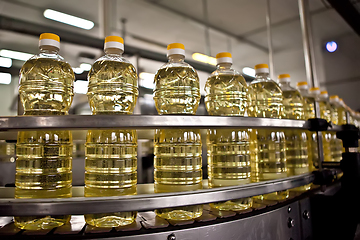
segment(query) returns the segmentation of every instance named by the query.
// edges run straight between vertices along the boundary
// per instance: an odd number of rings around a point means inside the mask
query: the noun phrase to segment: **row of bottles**
[[[210,188],[238,185],[281,178],[309,172],[317,158],[316,134],[301,130],[257,129],[208,129],[207,134],[207,156]],[[290,76],[286,74],[279,75],[279,84],[269,78],[269,67],[265,64],[255,65],[256,78],[248,85],[240,73],[232,69],[232,57],[230,53],[220,53],[216,56],[217,68],[207,80],[205,87],[205,104],[209,115],[220,116],[235,116],[267,118],[308,119],[314,117],[314,101],[319,101],[323,119],[330,119],[336,115],[340,125],[345,111],[335,98],[331,98],[332,106],[328,103],[325,92],[321,95],[316,88],[307,93],[307,83],[298,83],[298,90],[290,87]],[[18,133],[15,198],[62,198],[71,197],[71,159],[72,139],[70,131],[27,131]],[[88,130],[85,147],[85,197],[94,197],[132,195],[137,194],[137,137],[136,130]],[[58,53],[61,41],[57,35],[45,33],[40,36],[40,53],[27,61],[21,70],[19,91],[26,115],[66,115],[72,102],[74,74],[71,67]],[[154,139],[154,188],[156,193],[192,191],[202,189],[202,147],[200,129],[156,129]],[[89,86],[87,96],[93,115],[105,115],[132,114],[138,97],[137,74],[134,66],[123,57],[124,43],[122,37],[110,36],[105,39],[104,49],[106,55],[95,61],[88,75]],[[158,70],[155,76],[154,102],[159,115],[195,115],[200,99],[199,79],[196,70],[185,62],[185,49],[183,43],[168,44],[167,54],[169,61]],[[137,212],[114,212],[116,213],[88,214],[84,217],[88,224],[98,227],[113,227],[130,224],[135,220]],[[69,220],[70,216],[60,216],[30,217],[15,217],[15,225],[23,229],[45,229],[61,226]],[[186,206],[173,208],[159,209],[155,211],[158,216],[168,219],[181,220],[196,218],[202,216],[202,206]],[[212,207],[222,210],[233,210],[246,209],[252,207],[252,197],[211,204]],[[325,133],[324,137],[328,155],[339,156],[331,144],[339,144],[332,133]],[[263,199],[283,199],[288,197],[288,190],[256,197]]]

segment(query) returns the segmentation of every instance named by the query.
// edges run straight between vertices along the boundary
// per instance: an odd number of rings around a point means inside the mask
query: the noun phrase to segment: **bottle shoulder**
[[[120,55],[116,54],[107,54],[97,59],[94,63],[94,64],[96,63],[100,63],[106,61],[111,61],[115,62],[126,63],[131,64],[128,60]]]

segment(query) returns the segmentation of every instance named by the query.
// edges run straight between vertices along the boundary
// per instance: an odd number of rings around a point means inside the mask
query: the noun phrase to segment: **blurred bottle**
[[[251,137],[257,139],[257,141],[252,141],[257,149],[257,157],[251,160],[252,177],[252,181],[256,182],[283,178],[287,177],[286,148],[285,136],[283,132],[273,129],[259,129],[251,132]],[[283,97],[282,92],[278,84],[269,78],[269,69],[267,64],[259,64],[255,66],[256,76],[250,85],[250,94],[249,94],[251,103],[249,112],[251,117],[270,118],[281,118],[283,115]],[[287,191],[276,192],[260,196],[261,199],[286,199],[289,195],[288,189]]]
[[[16,150],[17,154],[16,166],[15,191],[15,198],[21,199],[32,198],[66,198],[71,197],[72,177],[72,135],[70,131],[48,131],[29,131],[19,132],[18,135]],[[49,33],[44,33],[40,35],[39,42],[40,53],[32,57],[25,63],[20,71],[20,81],[19,92],[26,116],[33,115],[67,115],[73,99],[73,83],[75,78],[71,66],[58,54],[60,47],[60,40],[59,36]],[[62,225],[70,220],[70,215],[63,215],[59,216],[14,217],[15,225],[22,229],[30,230],[51,229]]]
[[[85,149],[85,197],[105,197],[112,196],[133,195],[137,194],[137,137],[136,130],[117,130],[89,130],[87,134]],[[137,74],[135,68],[129,61],[122,57],[124,50],[123,38],[116,36],[107,36],[105,40],[104,48],[105,52],[104,56],[95,61],[88,75],[88,99],[93,115],[133,114],[138,95],[137,82]],[[88,214],[84,215],[87,224],[98,227],[114,227],[127,225],[132,223],[136,217],[136,212],[123,212]]]
[[[154,182],[155,193],[191,191],[202,189],[202,158],[201,160],[202,148],[200,130],[192,129],[156,129],[154,143]],[[167,50],[168,62],[161,67],[157,72],[154,79],[155,83],[154,96],[155,105],[159,114],[194,115],[199,105],[200,97],[199,79],[196,70],[188,64],[184,62],[185,56],[185,49],[183,44],[178,43],[168,44]],[[155,213],[162,218],[176,220],[186,220],[196,218],[202,216],[202,205],[160,209],[155,210]]]
[[[313,98],[319,103],[320,117],[320,118],[324,119],[329,122],[332,120],[331,117],[331,108],[329,103],[327,102],[325,96],[321,97],[320,94],[320,90],[318,87],[314,87],[310,89],[310,93]],[[323,149],[324,161],[331,161],[332,157],[331,156],[331,144],[330,146],[331,138],[331,133],[327,131],[323,131],[322,133]]]
[[[343,107],[341,107],[339,97],[336,95],[332,95],[334,96],[330,96],[329,101],[331,105],[333,113],[332,116],[332,123],[338,125],[346,124],[346,115]],[[342,141],[336,137],[336,132],[333,132],[332,135],[331,144],[331,148],[332,160],[335,161],[340,161],[342,158],[342,151],[343,153],[342,146]]]
[[[315,99],[309,94],[307,82],[298,82],[297,84],[297,88],[303,98],[304,104],[304,108],[305,120],[312,119],[310,118],[315,118]],[[318,152],[318,145],[317,136],[316,132],[307,131],[307,137],[308,141],[307,141],[309,165],[310,172],[315,170],[315,163],[317,166],[319,157]]]
[[[309,172],[308,149],[308,141],[306,132],[302,130],[285,130],[286,144],[286,158],[288,171],[288,175],[291,176],[307,173]],[[298,120],[305,120],[304,107],[304,102],[302,97],[299,91],[289,85],[291,80],[289,74],[282,74],[278,76],[279,85],[283,93],[284,114],[285,118],[289,119]],[[305,188],[303,186],[302,190],[306,190],[310,189],[308,184]]]
[[[207,153],[208,163],[209,185],[210,188],[238,185],[250,183],[250,176],[251,172],[250,165],[250,138],[248,129],[210,129],[207,133]],[[217,69],[209,77],[205,85],[205,104],[209,115],[222,116],[248,116],[248,87],[246,82],[240,73],[231,68],[232,64],[232,55],[227,52],[223,52],[216,55],[217,63]],[[252,207],[252,198],[246,198],[229,201],[209,204],[214,208],[221,210],[243,210]]]

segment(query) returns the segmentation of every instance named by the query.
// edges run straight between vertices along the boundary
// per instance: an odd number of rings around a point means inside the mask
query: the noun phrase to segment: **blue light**
[[[333,52],[337,50],[337,43],[333,41],[329,42],[326,43],[326,48],[328,52]]]

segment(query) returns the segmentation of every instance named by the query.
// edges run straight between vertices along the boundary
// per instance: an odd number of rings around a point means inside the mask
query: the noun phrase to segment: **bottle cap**
[[[280,74],[278,77],[279,82],[282,83],[288,83],[292,80],[291,79],[289,74]]]
[[[42,33],[39,38],[39,47],[44,46],[52,46],[57,48],[60,49],[60,37],[58,35],[51,33]]]
[[[172,43],[167,46],[167,56],[168,56],[172,55],[177,54],[185,56],[185,48],[183,44],[179,43]]]
[[[328,92],[324,90],[325,91],[321,91],[320,93],[321,97],[328,98]]]
[[[332,103],[338,103],[339,101],[339,97],[337,95],[333,95],[329,97],[329,101]]]
[[[258,73],[269,73],[269,68],[267,64],[258,64],[256,65],[255,66],[255,72]]]
[[[116,48],[121,50],[124,51],[124,43],[123,38],[122,38],[118,36],[107,36],[105,39],[104,46],[104,50],[110,48]]]
[[[318,95],[320,94],[320,88],[316,87],[311,87],[313,88],[310,88],[309,92],[310,90],[310,93]]]
[[[303,82],[298,82],[297,84],[297,88],[303,90],[307,90],[308,88],[308,83],[305,81],[301,81]]]
[[[231,53],[227,52],[220,52],[222,53],[218,53],[216,56],[216,58],[217,64],[224,63],[232,63],[232,57]]]

